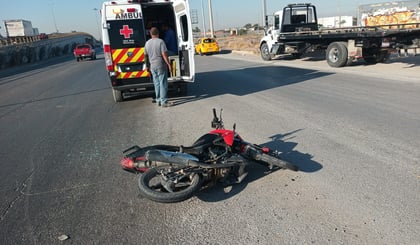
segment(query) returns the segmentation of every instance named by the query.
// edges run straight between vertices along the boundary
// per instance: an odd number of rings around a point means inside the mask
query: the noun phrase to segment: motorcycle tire
[[[139,190],[142,195],[147,198],[153,201],[164,203],[171,203],[183,201],[193,196],[195,192],[199,190],[202,186],[203,178],[201,174],[191,173],[190,177],[187,181],[183,181],[176,183],[171,182],[172,186],[170,187],[174,189],[170,192],[161,184],[165,181],[161,175],[161,171],[164,171],[170,167],[168,166],[159,167],[151,168],[139,176]],[[153,185],[153,181],[158,183]]]
[[[261,161],[265,162],[269,164],[283,168],[285,168],[294,171],[298,171],[298,167],[284,160],[278,158],[278,157],[267,154],[262,154],[261,159]]]

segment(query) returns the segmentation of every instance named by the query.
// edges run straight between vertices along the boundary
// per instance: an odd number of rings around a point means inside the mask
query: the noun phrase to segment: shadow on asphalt
[[[333,74],[328,72],[323,72],[311,69],[287,67],[288,66],[261,66],[259,67],[249,67],[241,69],[231,70],[221,70],[197,73],[196,76],[195,82],[189,85],[189,91],[188,96],[177,97],[176,95],[169,98],[169,101],[175,106],[190,102],[226,94],[230,94],[238,96],[245,96],[250,94],[303,82]]]
[[[292,136],[303,129],[299,129],[288,133],[274,135],[270,137],[271,140],[261,145],[266,146],[274,150],[281,152],[280,157],[285,160],[299,167],[299,172],[312,173],[321,170],[323,166],[319,163],[312,160],[313,156],[307,153],[302,153],[293,149],[297,146],[298,143],[287,141],[295,137]],[[203,188],[196,196],[198,198],[203,201],[210,202],[219,202],[230,198],[236,195],[246,188],[248,184],[275,172],[280,171],[291,171],[289,170],[277,169],[269,171],[269,170],[266,166],[256,163],[251,162],[247,167],[248,174],[244,180],[240,184],[235,184],[229,187],[229,191],[221,184],[211,185]],[[285,177],[287,176],[279,176],[279,178]]]
[[[382,64],[403,63],[409,65],[409,67],[404,67],[407,68],[419,66],[420,66],[420,55],[416,55],[409,53],[411,54],[403,54],[399,56],[396,54],[392,54],[383,62],[377,64],[379,64],[384,63]],[[325,52],[314,52],[312,53],[308,53],[303,55],[300,59],[302,61],[314,62],[319,61],[325,61],[326,63],[325,56]],[[273,60],[292,61],[296,60],[293,56],[289,55],[280,55],[275,57]],[[351,64],[348,66],[373,66],[376,64],[368,64],[362,59],[355,61]]]

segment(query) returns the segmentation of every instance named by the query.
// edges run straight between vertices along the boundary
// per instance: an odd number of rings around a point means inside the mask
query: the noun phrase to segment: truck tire
[[[347,44],[344,42],[334,42],[330,44],[329,45],[326,52],[326,59],[328,64],[332,67],[342,67],[346,65],[348,60],[348,53]]]
[[[114,100],[116,102],[122,102],[123,100],[122,91],[117,90],[113,89],[112,88]]]
[[[389,55],[388,51],[384,50],[380,50],[373,52],[368,49],[363,49],[363,56],[366,63],[372,65],[378,63],[382,63],[386,61],[389,57]]]
[[[267,44],[265,43],[263,43],[260,48],[260,51],[262,59],[266,61],[270,61],[274,56],[271,54]]]

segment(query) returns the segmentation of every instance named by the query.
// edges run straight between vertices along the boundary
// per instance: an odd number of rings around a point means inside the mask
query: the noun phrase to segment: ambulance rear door
[[[119,80],[121,85],[129,83],[149,82],[148,73],[145,68],[144,57],[144,46],[146,41],[146,37],[141,9],[140,4],[116,4],[107,6],[106,15],[107,16],[106,27],[108,30],[110,49],[114,66],[114,70],[116,73],[116,79]],[[125,79],[131,79],[134,78],[138,80],[121,81]]]
[[[187,0],[174,0],[173,5],[175,13],[176,22],[177,28],[178,42],[180,54],[180,61],[181,77],[183,81],[194,82],[195,74],[194,51],[194,44],[192,32],[192,28],[191,19],[188,2]]]

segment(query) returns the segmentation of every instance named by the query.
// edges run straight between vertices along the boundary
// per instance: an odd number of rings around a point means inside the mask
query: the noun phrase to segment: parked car
[[[218,44],[215,38],[210,38],[206,37],[208,38],[200,38],[196,44],[195,47],[195,53],[198,54],[202,55],[205,54],[210,54],[219,53],[220,51],[219,45]]]
[[[87,44],[79,44],[75,47],[73,52],[75,57],[78,62],[86,58],[91,58],[89,59],[95,60],[96,58],[96,52],[92,45],[85,43]]]
[[[39,36],[40,41],[41,40],[45,40],[48,39],[48,35],[45,33],[40,33]]]

